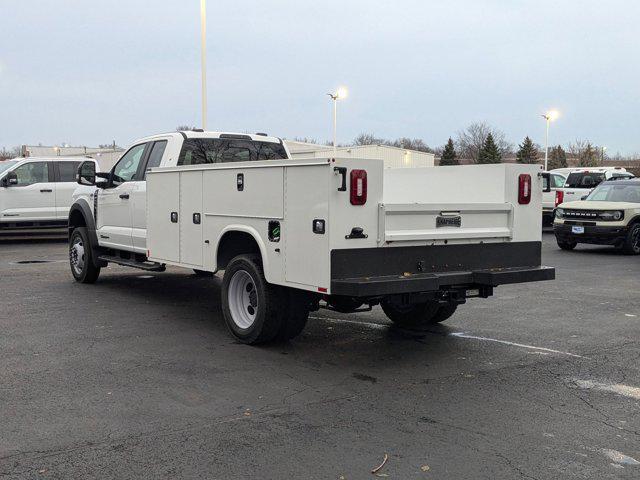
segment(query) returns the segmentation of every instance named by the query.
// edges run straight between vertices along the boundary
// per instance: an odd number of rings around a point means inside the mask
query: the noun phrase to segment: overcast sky
[[[331,139],[331,105],[326,93],[343,84],[349,88],[349,98],[339,104],[338,140],[346,143],[363,131],[389,138],[405,136],[422,138],[435,147],[473,121],[485,121],[504,131],[514,144],[528,134],[541,145],[544,141],[544,121],[539,115],[553,106],[563,113],[551,130],[551,143],[565,143],[584,138],[625,154],[640,152],[640,1],[545,0],[393,0],[273,0],[208,0],[208,59],[209,129],[267,133],[287,137],[311,137],[323,141]],[[0,147],[28,143],[90,145],[115,141],[123,146],[140,136],[171,130],[182,124],[200,125],[200,46],[199,0],[39,0],[0,0]]]

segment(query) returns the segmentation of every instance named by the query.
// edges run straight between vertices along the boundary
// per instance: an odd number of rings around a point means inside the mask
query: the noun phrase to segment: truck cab
[[[147,253],[146,225],[147,221],[147,172],[154,168],[199,165],[208,163],[235,162],[290,158],[287,148],[279,138],[258,134],[254,135],[214,132],[184,131],[151,136],[138,140],[126,151],[108,174],[103,175],[98,188],[89,189],[83,188],[77,190],[73,197],[76,202],[82,198],[96,220],[95,228],[100,246],[120,251],[127,251],[143,255]],[[215,158],[211,158],[212,153],[203,149],[202,142],[204,138],[213,140],[218,148]]]

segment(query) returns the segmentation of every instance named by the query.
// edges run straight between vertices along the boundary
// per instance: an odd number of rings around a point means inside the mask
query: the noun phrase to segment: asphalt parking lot
[[[579,246],[573,253],[558,250],[551,234],[544,234],[543,263],[557,267],[556,281],[500,287],[492,299],[468,301],[450,321],[418,339],[393,329],[380,309],[348,316],[326,311],[315,312],[302,336],[289,343],[254,348],[236,343],[224,328],[219,305],[220,278],[201,278],[176,268],[159,275],[115,266],[106,269],[95,286],[74,283],[68,270],[65,242],[3,243],[0,248],[0,477],[11,479],[36,478],[174,478],[355,479],[378,478],[370,471],[389,456],[377,475],[401,479],[640,479],[640,410],[640,258],[624,256],[608,248]]]

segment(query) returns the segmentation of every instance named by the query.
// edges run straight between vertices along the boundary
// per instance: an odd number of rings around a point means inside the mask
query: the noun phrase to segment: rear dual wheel
[[[257,344],[277,340],[289,340],[300,334],[306,325],[309,312],[309,303],[307,293],[274,285],[266,282],[260,256],[254,255],[240,255],[231,260],[224,273],[222,288],[222,306],[225,323],[232,334],[240,341],[247,344]]]
[[[431,301],[415,304],[401,304],[392,300],[386,299],[381,302],[382,309],[389,319],[393,321],[400,328],[419,331],[424,330],[435,324],[445,321],[453,315],[457,309],[457,304],[450,303],[443,305],[436,301]]]

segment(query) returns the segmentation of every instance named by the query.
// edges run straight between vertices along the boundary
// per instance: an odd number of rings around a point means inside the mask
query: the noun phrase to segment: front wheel
[[[622,249],[625,254],[634,255],[640,254],[640,222],[630,226],[627,235],[623,244]]]
[[[577,242],[563,241],[559,239],[557,239],[557,244],[560,249],[569,251],[574,249],[577,245]]]
[[[69,255],[71,271],[76,281],[83,283],[95,283],[99,276],[100,272],[100,267],[96,267],[93,261],[93,254],[89,240],[86,227],[77,227],[72,233],[69,243]]]
[[[268,283],[265,278],[260,257],[255,255],[240,255],[230,261],[224,273],[221,295],[223,315],[227,326],[233,336],[243,343],[250,344],[257,344],[267,342],[274,339],[279,332],[282,318],[279,312],[279,303],[282,297],[279,287]]]

